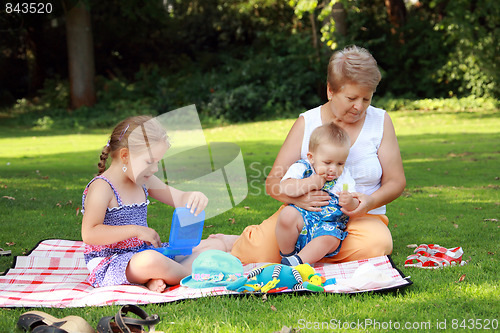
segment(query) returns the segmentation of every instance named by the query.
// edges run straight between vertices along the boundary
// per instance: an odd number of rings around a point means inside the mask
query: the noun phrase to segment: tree
[[[401,28],[404,24],[406,20],[406,8],[405,4],[403,0],[384,0],[388,16],[389,21],[392,26],[391,32],[395,35],[397,29]]]
[[[89,8],[81,1],[65,12],[67,37],[68,60],[70,89],[70,108],[75,109],[84,106],[93,106],[96,102],[96,94],[94,85],[95,73],[93,39],[90,12]]]

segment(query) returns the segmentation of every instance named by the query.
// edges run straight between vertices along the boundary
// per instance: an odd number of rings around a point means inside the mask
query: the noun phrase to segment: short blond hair
[[[309,152],[315,152],[320,144],[332,144],[340,146],[346,145],[348,148],[350,145],[350,138],[346,131],[334,123],[332,122],[330,123],[324,124],[314,129],[310,137],[309,146]]]
[[[374,93],[381,79],[381,74],[376,61],[369,51],[361,47],[353,45],[336,52],[330,58],[327,71],[327,82],[332,92],[338,92],[346,83],[357,84],[370,88]]]

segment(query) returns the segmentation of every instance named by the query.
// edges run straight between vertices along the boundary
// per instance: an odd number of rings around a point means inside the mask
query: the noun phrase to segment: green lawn
[[[216,297],[144,306],[146,312],[159,314],[163,321],[156,328],[164,331],[209,332],[277,332],[284,326],[305,330],[323,322],[323,331],[334,331],[338,323],[362,323],[354,329],[338,331],[387,331],[388,325],[407,324],[417,331],[433,331],[446,327],[446,331],[465,331],[489,322],[490,329],[497,327],[500,313],[499,267],[500,199],[499,195],[500,179],[500,115],[498,110],[470,112],[441,111],[400,111],[391,113],[399,140],[407,179],[407,187],[403,195],[388,207],[389,224],[394,240],[393,260],[406,276],[410,276],[414,284],[401,292],[384,294],[365,294],[352,296],[319,294],[270,296],[265,300],[259,296],[236,297]],[[107,140],[108,130],[74,131],[47,131],[25,130],[0,127],[0,247],[12,250],[13,255],[22,255],[31,249],[41,240],[49,238],[80,239],[81,215],[76,212],[81,206],[81,191],[95,173],[100,150]],[[204,131],[208,141],[229,141],[238,144],[243,152],[249,185],[249,196],[235,208],[206,222],[205,237],[212,233],[240,233],[246,225],[259,223],[277,209],[280,203],[264,194],[264,180],[293,120],[280,120],[211,128]],[[436,243],[447,247],[462,246],[468,265],[438,270],[424,270],[404,268],[405,257],[413,252],[407,244]],[[43,310],[57,317],[76,315],[83,316],[94,328],[101,317],[114,314],[118,306]],[[150,205],[149,222],[166,241],[171,209],[160,204]],[[0,333],[13,331],[18,318],[26,309],[0,309]],[[0,258],[0,272],[6,271],[13,263],[13,256]]]

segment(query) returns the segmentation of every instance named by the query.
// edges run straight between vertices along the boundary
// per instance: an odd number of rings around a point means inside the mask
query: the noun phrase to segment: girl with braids
[[[145,116],[127,118],[115,127],[106,146],[102,150],[99,165],[99,174],[86,186],[82,199],[82,238],[85,244],[84,256],[90,273],[87,281],[94,287],[128,284],[141,284],[154,291],[161,292],[169,285],[177,285],[182,278],[191,274],[191,263],[197,255],[207,249],[227,250],[223,242],[217,238],[205,239],[195,248],[191,256],[177,257],[173,260],[154,250],[143,250],[150,245],[157,247],[162,246],[158,233],[147,225],[147,217],[148,195],[164,203],[174,207],[186,206],[197,216],[206,206],[209,200],[202,192],[184,192],[168,186],[154,175],[158,170],[158,164],[169,147],[168,136],[158,120]],[[111,157],[110,167],[106,169],[106,161]]]

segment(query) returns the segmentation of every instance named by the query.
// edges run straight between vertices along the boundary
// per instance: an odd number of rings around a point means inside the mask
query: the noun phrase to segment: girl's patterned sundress
[[[93,287],[99,287],[117,285],[130,284],[126,277],[126,269],[129,262],[133,255],[147,246],[145,242],[135,237],[112,244],[106,245],[91,245],[85,244],[84,256],[87,266],[90,270],[90,274],[87,280]],[[108,183],[112,189],[118,202],[118,207],[107,208],[103,224],[115,226],[128,225],[132,224],[147,227],[147,207],[149,203],[147,189],[143,186],[145,194],[145,202],[131,205],[123,205],[120,196],[110,181],[105,176],[97,176],[88,183],[84,191],[82,198],[82,213],[84,213],[84,204],[88,189],[91,183],[98,179],[102,179]]]

